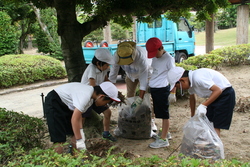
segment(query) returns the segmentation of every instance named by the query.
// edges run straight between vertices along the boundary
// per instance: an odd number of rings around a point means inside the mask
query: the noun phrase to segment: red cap
[[[155,37],[151,38],[146,42],[146,47],[148,54],[148,58],[152,58],[156,56],[158,49],[162,46],[162,42],[157,38]]]

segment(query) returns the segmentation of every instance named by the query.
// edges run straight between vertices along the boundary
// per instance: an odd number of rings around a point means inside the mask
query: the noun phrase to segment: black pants
[[[51,142],[66,142],[66,136],[69,135],[74,135],[71,123],[71,119],[73,112],[74,111],[69,110],[68,106],[65,105],[61,100],[57,93],[53,90],[52,91],[48,93],[48,94],[45,98],[45,110],[47,121],[49,132],[51,138]]]

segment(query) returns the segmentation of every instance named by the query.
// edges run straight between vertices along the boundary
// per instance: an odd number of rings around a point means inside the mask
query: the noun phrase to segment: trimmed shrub
[[[188,65],[196,66],[198,68],[211,68],[215,67],[217,70],[218,68],[222,63],[224,59],[224,58],[215,54],[205,54],[203,55],[199,55],[191,57],[186,60],[183,61],[183,64]]]
[[[13,111],[9,111],[4,108],[0,108],[0,120],[1,124],[0,131],[0,164],[4,164],[5,163],[9,160],[13,158],[15,158],[14,153],[15,153],[17,157],[21,152],[25,152],[30,150],[36,147],[41,148],[43,148],[44,144],[44,138],[46,131],[47,133],[47,128],[45,124],[42,119],[31,117],[22,113],[18,113]]]
[[[3,88],[10,87],[16,85],[32,83],[36,81],[52,79],[66,78],[66,72],[62,65],[60,61],[50,57],[41,55],[6,55],[1,57],[0,58],[0,87]]]
[[[227,65],[231,66],[243,64],[249,64],[250,62],[250,44],[241,44],[239,45],[229,46],[227,47],[219,48],[215,50],[211,51],[211,55],[212,54],[218,55],[224,58],[224,63]]]

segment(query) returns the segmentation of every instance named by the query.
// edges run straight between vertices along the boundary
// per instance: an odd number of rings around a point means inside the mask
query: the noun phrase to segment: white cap
[[[177,81],[179,81],[179,80],[182,76],[185,70],[181,67],[174,67],[170,69],[167,74],[167,78],[170,84],[170,91],[173,89]]]
[[[100,86],[104,93],[110,98],[115,101],[119,102],[121,101],[118,97],[118,91],[115,85],[112,83],[108,81],[101,83]]]
[[[109,64],[115,64],[115,61],[114,61],[110,51],[108,49],[102,48],[98,48],[95,52],[95,57],[99,60],[103,62],[105,62]]]

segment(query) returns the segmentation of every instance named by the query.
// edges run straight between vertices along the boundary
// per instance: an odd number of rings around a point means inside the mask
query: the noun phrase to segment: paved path
[[[59,79],[61,80],[56,80],[50,81],[40,82],[33,84],[6,89],[0,89],[0,108],[4,108],[18,112],[22,112],[21,111],[25,114],[36,117],[41,118],[43,117],[42,96],[41,95],[42,93],[46,96],[49,91],[62,84],[67,83],[67,79]],[[118,89],[124,93],[126,92],[126,86],[123,80],[119,79],[118,78],[117,85]]]

